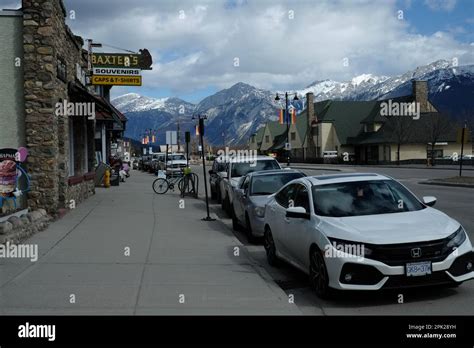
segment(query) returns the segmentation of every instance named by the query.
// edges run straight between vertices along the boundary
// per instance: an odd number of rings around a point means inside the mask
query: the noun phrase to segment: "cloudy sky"
[[[261,88],[287,90],[304,87],[317,79],[347,80],[358,74],[395,75],[439,59],[457,59],[460,65],[474,63],[474,0],[248,0],[63,0],[71,16],[67,21],[76,34],[107,45],[137,51],[141,48],[148,48],[154,57],[153,71],[143,72],[144,86],[139,88],[113,87],[114,96],[130,92],[155,97],[176,96],[193,102],[238,82],[245,82]],[[0,8],[15,7],[20,1],[0,0]],[[120,52],[105,46],[97,52]]]

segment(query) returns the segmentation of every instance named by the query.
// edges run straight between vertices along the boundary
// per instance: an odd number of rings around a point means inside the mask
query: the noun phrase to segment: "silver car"
[[[269,199],[269,196],[276,192],[287,183],[291,181],[306,176],[301,171],[289,169],[274,170],[260,171],[250,173],[240,179],[239,186],[234,190],[235,195],[231,209],[233,227],[236,231],[242,226],[244,226],[249,242],[255,242],[256,237],[263,237],[264,233],[264,218],[265,206]]]

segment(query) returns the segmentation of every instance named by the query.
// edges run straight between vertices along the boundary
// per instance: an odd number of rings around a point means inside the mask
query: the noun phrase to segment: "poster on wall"
[[[29,190],[30,186],[30,182],[29,177],[21,164],[26,161],[28,154],[27,148],[21,147],[17,149],[5,148],[0,150],[0,209],[3,208],[5,202],[9,202],[13,204],[13,208],[17,209],[17,199]],[[20,179],[24,176],[26,179],[27,187],[21,190],[20,183]]]

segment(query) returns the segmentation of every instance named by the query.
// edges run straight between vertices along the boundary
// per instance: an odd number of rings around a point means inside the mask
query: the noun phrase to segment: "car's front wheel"
[[[329,278],[327,270],[323,256],[319,249],[316,247],[310,251],[310,266],[309,273],[310,283],[312,287],[315,291],[318,297],[323,298],[328,298],[331,293],[331,290],[329,286]]]
[[[280,261],[277,255],[276,251],[276,247],[270,227],[266,226],[265,228],[264,237],[264,247],[266,252],[267,258],[268,263],[272,266],[277,267],[280,265]]]

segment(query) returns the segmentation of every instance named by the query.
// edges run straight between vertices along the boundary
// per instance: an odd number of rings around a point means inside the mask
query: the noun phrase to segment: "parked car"
[[[186,156],[183,154],[173,153],[175,154],[169,154],[167,157],[166,170],[167,174],[172,175],[180,174],[184,169],[185,167],[186,169],[187,163]]]
[[[231,213],[230,209],[233,199],[233,190],[238,184],[241,177],[251,172],[266,170],[270,170],[281,169],[281,167],[277,160],[271,157],[265,156],[257,156],[252,162],[248,159],[235,158],[231,158],[226,165],[225,172],[223,173],[223,177],[220,182],[220,188],[222,204],[222,208],[230,217]]]
[[[249,241],[254,243],[257,237],[263,237],[264,233],[264,218],[265,206],[268,201],[270,196],[277,191],[288,182],[306,175],[298,170],[282,170],[274,170],[254,172],[248,174],[241,179],[239,187],[234,189],[234,197],[231,210],[233,227],[237,231],[241,226],[244,227]]]
[[[142,155],[141,166],[140,170],[148,172],[150,167],[151,161],[151,155]]]
[[[212,167],[209,171],[209,176],[210,174],[209,180],[210,184],[211,198],[216,199],[218,203],[221,203],[220,180],[221,181],[225,175],[226,165],[229,160],[229,156],[220,156],[216,158],[215,157]]]
[[[151,163],[151,169],[150,171],[156,174],[159,171],[157,170],[162,170],[164,167],[165,166],[161,163],[164,163],[165,153],[156,153],[152,155],[153,157]]]
[[[353,173],[300,178],[289,183],[272,196],[266,206],[264,242],[268,262],[275,266],[281,259],[309,274],[310,281],[318,296],[325,297],[334,289],[347,290],[372,290],[441,284],[456,285],[474,278],[474,253],[468,237],[460,223],[432,207],[437,202],[435,197],[424,197],[421,201],[403,185],[389,177],[376,174],[361,174]]]

